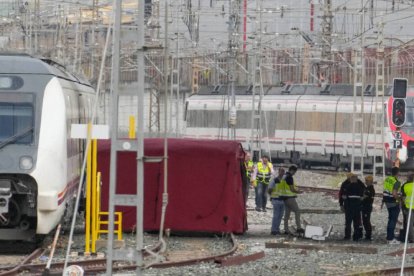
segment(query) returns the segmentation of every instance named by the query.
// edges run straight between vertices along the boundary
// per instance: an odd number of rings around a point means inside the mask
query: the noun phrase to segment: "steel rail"
[[[23,267],[28,265],[32,260],[40,256],[46,252],[46,249],[41,248],[37,248],[28,256],[20,263],[16,266],[9,268],[11,267],[8,267],[0,268],[0,270],[7,270],[3,272],[0,272],[0,276],[5,276],[18,275],[21,271]]]
[[[206,257],[185,259],[187,260],[158,263],[152,264],[147,267],[149,268],[164,268],[184,266],[188,265],[192,265],[203,262],[214,261],[219,260],[234,253],[237,249],[238,245],[233,234],[231,234],[230,240],[232,244],[232,248],[224,252]],[[74,261],[68,263],[68,265],[76,265],[80,266],[84,269],[85,275],[96,275],[96,273],[106,272],[106,258],[101,259]],[[26,271],[30,273],[30,275],[38,275],[42,274],[45,266],[45,264],[36,264],[32,265],[28,264],[21,267],[20,271]],[[113,271],[130,271],[136,269],[136,265],[123,265],[123,262],[114,261]],[[63,271],[64,264],[65,263],[61,262],[52,264],[48,275],[62,275]]]

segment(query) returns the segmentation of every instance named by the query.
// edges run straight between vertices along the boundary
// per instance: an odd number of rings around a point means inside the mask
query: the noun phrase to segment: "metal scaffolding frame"
[[[385,100],[384,93],[385,95],[384,62],[384,48],[383,43],[384,39],[383,34],[383,29],[384,25],[381,20],[378,27],[377,55],[376,60],[376,87],[374,103],[375,107],[374,112],[375,116],[374,127],[374,138],[375,136],[374,145],[373,168],[373,172],[374,180],[377,173],[378,168],[382,173],[382,177],[385,178],[385,149],[384,145],[385,141],[384,133],[385,125],[384,121],[385,117],[385,110],[384,106]]]
[[[145,78],[144,55],[145,50],[144,45],[145,40],[144,33],[144,1],[138,1],[139,15],[137,21],[137,29],[131,28],[130,31],[135,35],[131,36],[126,35],[126,30],[121,31],[122,21],[122,0],[114,1],[115,19],[113,35],[112,73],[111,102],[112,103],[111,144],[109,204],[108,217],[109,222],[108,229],[107,257],[106,274],[112,276],[112,266],[114,260],[128,261],[135,262],[137,266],[136,275],[142,275],[143,263],[143,208],[144,190],[143,186],[144,176],[144,103]],[[138,101],[137,112],[138,116],[137,121],[137,137],[136,141],[120,141],[118,135],[118,121],[120,82],[120,71],[121,49],[122,43],[134,36],[137,47],[137,57],[138,73],[136,86],[136,90]],[[137,208],[136,235],[135,248],[129,248],[114,250],[114,226],[115,206],[129,206]],[[137,152],[137,195],[125,195],[116,193],[117,177],[117,155],[120,150]]]
[[[256,6],[256,12],[259,18],[255,33],[256,35],[256,44],[254,48],[255,52],[252,58],[252,90],[251,88],[252,96],[251,123],[250,152],[251,151],[253,156],[257,155],[258,159],[260,159],[262,154],[263,146],[263,122],[262,120],[264,115],[262,111],[262,102],[264,94],[262,76],[262,34],[262,0],[258,0]],[[265,124],[266,126],[266,119]]]
[[[360,47],[354,51],[354,79],[353,102],[352,127],[352,144],[351,167],[351,171],[362,176],[364,168],[364,158],[366,153],[365,149],[364,136],[364,97],[365,77],[364,46],[365,42],[364,37],[365,15],[364,4],[362,0],[361,2],[362,10],[360,18]],[[355,163],[359,157],[360,170],[356,171]],[[360,93],[359,100],[359,104],[358,101],[358,93]]]

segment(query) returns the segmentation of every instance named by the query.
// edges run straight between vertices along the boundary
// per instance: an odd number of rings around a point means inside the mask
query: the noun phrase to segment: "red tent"
[[[169,202],[166,215],[165,228],[174,231],[197,232],[209,232],[220,233],[225,232],[242,233],[247,230],[247,224],[245,202],[245,188],[243,184],[243,164],[244,154],[240,143],[232,141],[197,140],[187,139],[168,139],[168,184]],[[159,229],[161,213],[164,172],[164,163],[145,163],[144,188],[144,230],[150,231]],[[136,194],[136,152],[119,152],[117,164],[117,194]],[[98,147],[98,169],[102,174],[102,210],[107,210],[109,190],[110,141],[100,141]],[[133,229],[136,223],[136,212],[134,207],[117,206],[115,210],[123,212],[123,229],[127,231]],[[162,139],[145,139],[145,156],[163,156],[164,144]]]

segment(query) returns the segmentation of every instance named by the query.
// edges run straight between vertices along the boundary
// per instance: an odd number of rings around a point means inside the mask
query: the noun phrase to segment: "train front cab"
[[[37,87],[35,86],[30,88],[25,84],[29,79],[34,80],[35,76],[4,75],[0,73],[0,193],[0,239],[8,239],[24,240],[30,238],[36,233],[37,223],[37,197],[38,189],[36,181],[30,176],[30,172],[35,168],[35,162],[37,155],[36,141],[37,127],[38,108],[37,103],[42,97],[36,93]]]
[[[388,103],[388,119],[391,132],[392,143],[390,153],[392,159],[398,158],[400,161],[402,169],[410,169],[414,168],[414,87],[409,87],[409,91],[407,93],[407,97],[405,100],[405,121],[403,125],[398,128],[392,123],[392,97]],[[401,148],[397,150],[393,147],[396,140],[401,140],[402,144]],[[401,139],[396,136],[396,132],[400,132]]]

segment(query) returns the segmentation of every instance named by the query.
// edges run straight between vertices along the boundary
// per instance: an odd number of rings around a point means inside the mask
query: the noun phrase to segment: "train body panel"
[[[360,146],[357,139],[353,148],[353,113],[361,113],[361,97],[356,97],[356,111],[354,107],[353,86],[348,87],[341,85],[338,92],[328,95],[316,93],[310,94],[298,94],[271,93],[263,96],[262,107],[262,146],[265,152],[270,152],[273,158],[285,160],[299,164],[306,162],[317,162],[328,163],[336,167],[350,162],[352,154],[357,157],[361,155]],[[188,98],[186,108],[186,126],[185,137],[192,137],[216,139],[226,139],[230,138],[228,124],[228,108],[229,104],[227,95],[204,94],[194,95]],[[393,142],[395,138],[395,126],[391,123],[390,108],[392,104],[392,99],[389,88],[383,102],[374,103],[374,96],[364,96],[363,115],[363,138],[365,150],[364,164],[373,164],[373,156],[379,156],[384,147],[386,151],[387,163],[395,159],[396,151],[393,147]],[[249,148],[251,136],[252,95],[238,94],[236,98],[237,117],[236,132],[236,139],[243,143],[245,150]],[[407,106],[412,105],[411,109],[406,113],[412,118],[407,119],[407,125],[401,128],[404,142],[402,148],[398,150],[400,162],[408,164],[410,158],[414,157],[414,112],[410,112],[414,107],[413,95],[409,95],[406,100]],[[375,109],[376,103],[379,108],[384,108],[385,117],[381,118],[378,114],[378,120],[384,120],[384,145],[380,137],[374,135]]]
[[[47,213],[48,221],[38,220],[38,233],[42,234],[46,234],[52,230],[51,228],[56,225],[63,213],[64,209],[64,205],[59,205],[59,196],[65,189],[68,182],[67,175],[68,168],[67,157],[67,150],[66,119],[65,96],[58,80],[54,77],[45,88],[42,109],[42,115],[40,128],[41,130],[39,137],[37,166],[32,175],[39,183],[43,183],[38,188],[38,217],[41,212]]]
[[[0,70],[0,123],[2,127],[0,134],[0,239],[14,240],[19,239],[30,239],[35,234],[48,234],[62,219],[70,202],[74,197],[74,193],[79,184],[84,142],[70,138],[70,129],[72,123],[85,123],[90,113],[90,105],[93,89],[87,84],[74,77],[61,68],[56,68],[53,64],[26,56],[0,56],[0,60],[4,65]],[[13,85],[14,79],[18,81],[17,85]]]

